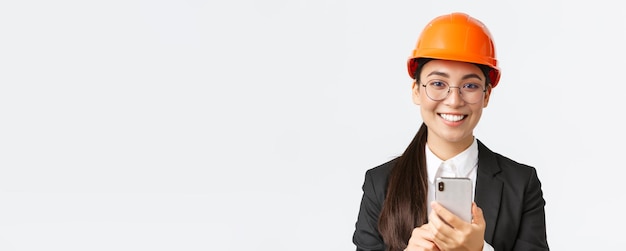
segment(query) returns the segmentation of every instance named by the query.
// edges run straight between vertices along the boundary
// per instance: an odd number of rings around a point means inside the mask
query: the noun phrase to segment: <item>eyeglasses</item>
[[[440,80],[435,79],[429,81],[425,84],[421,84],[425,89],[427,95],[431,100],[435,101],[439,101],[443,100],[449,96],[452,88],[457,88],[461,97],[466,103],[473,104],[478,103],[483,98],[483,94],[486,92],[486,88],[482,84],[474,83],[466,83],[459,87],[457,86],[450,86],[447,82]]]

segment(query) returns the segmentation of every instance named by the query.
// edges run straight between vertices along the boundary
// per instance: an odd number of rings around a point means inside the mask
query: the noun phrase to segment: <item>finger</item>
[[[437,246],[433,241],[429,241],[422,239],[415,239],[417,240],[410,241],[405,250],[407,251],[420,250],[439,250]]]
[[[411,237],[411,240],[415,239],[415,240],[419,239],[423,239],[428,241],[432,241],[433,237],[433,235],[428,224],[424,224],[421,226],[413,229]]]
[[[433,201],[432,203],[431,201],[431,207],[435,213],[436,212],[439,217],[445,222],[453,228],[459,228],[463,226],[467,223],[446,209],[437,202]]]
[[[479,207],[477,205],[474,201],[472,204],[472,223],[480,225],[484,225],[486,224],[483,213],[482,209]]]
[[[440,248],[444,250],[448,247],[451,242],[452,244],[454,236],[455,230],[440,218],[434,210],[429,214],[429,229],[428,229],[431,233],[433,237],[432,241]]]
[[[422,226],[413,230],[406,249],[404,249],[408,251],[417,250],[439,250],[436,245],[433,241],[433,236],[430,230],[431,226],[427,224],[423,224]]]
[[[447,228],[451,228],[447,223],[443,221],[437,213],[433,210],[432,210],[428,217],[429,221],[430,228],[429,228],[431,232],[435,233],[439,229]]]

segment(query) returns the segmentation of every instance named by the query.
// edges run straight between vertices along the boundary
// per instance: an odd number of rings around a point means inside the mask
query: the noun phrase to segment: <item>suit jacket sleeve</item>
[[[532,172],[527,182],[527,189],[524,197],[522,215],[518,236],[513,250],[549,250],[546,235],[545,210],[544,211],[545,202],[542,194],[541,185],[536,172],[533,168]]]
[[[386,247],[377,227],[378,221],[385,195],[388,175],[392,163],[388,162],[378,167],[368,170],[365,175],[365,180],[362,187],[363,193],[358,216],[353,237],[353,242],[356,246],[356,250],[361,251],[384,251]]]

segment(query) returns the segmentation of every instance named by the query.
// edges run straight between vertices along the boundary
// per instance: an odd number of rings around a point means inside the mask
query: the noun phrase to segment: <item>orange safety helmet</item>
[[[415,79],[414,75],[419,67],[417,58],[426,58],[450,60],[481,64],[491,68],[488,78],[490,79],[492,88],[498,84],[500,77],[500,70],[497,64],[495,49],[491,34],[485,25],[480,21],[464,13],[457,12],[440,16],[434,19],[425,27],[420,36],[412,55],[408,60],[408,71],[411,78]]]

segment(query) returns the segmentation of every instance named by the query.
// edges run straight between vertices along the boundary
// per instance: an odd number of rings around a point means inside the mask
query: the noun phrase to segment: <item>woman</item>
[[[492,90],[499,83],[500,73],[495,55],[495,48],[489,31],[480,21],[463,13],[452,13],[436,17],[425,27],[408,62],[408,70],[412,80],[412,100],[420,109],[423,123],[413,140],[401,156],[367,171],[363,187],[363,195],[353,240],[358,250],[549,250],[547,242],[543,193],[536,171],[533,167],[516,162],[489,149],[472,134],[480,119],[483,108],[487,107]],[[473,184],[472,222],[464,221],[434,201],[434,180],[439,177],[469,177]]]

